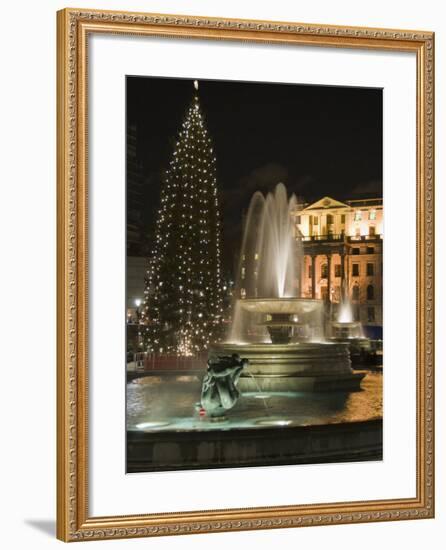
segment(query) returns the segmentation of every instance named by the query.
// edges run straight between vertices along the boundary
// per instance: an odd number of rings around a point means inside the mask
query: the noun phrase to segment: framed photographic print
[[[434,133],[433,122],[434,37],[432,32],[344,27],[75,9],[58,11],[58,538],[67,541],[274,528],[434,517],[433,428],[433,238]]]

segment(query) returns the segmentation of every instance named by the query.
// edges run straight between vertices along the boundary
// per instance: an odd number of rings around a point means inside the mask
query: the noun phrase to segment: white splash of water
[[[285,186],[279,182],[274,190],[265,196],[260,191],[253,194],[245,220],[235,291],[236,298],[277,298],[298,296],[296,282],[303,254],[302,243],[295,239],[293,228],[293,214],[296,210],[297,200],[293,193],[289,198]],[[254,314],[246,314],[235,301],[232,327],[228,338],[229,342],[240,342],[254,338],[256,342],[269,341],[266,328],[258,326],[258,320]]]

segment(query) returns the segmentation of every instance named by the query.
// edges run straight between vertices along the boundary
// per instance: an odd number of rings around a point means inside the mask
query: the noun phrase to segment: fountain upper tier
[[[319,300],[300,298],[250,298],[239,300],[240,308],[252,314],[264,314],[266,317],[263,322],[258,323],[258,325],[267,327],[272,343],[277,344],[285,344],[290,342],[293,334],[293,327],[300,326],[307,327],[300,322],[305,319],[308,324],[308,315],[317,312],[322,313],[323,302]]]
[[[305,314],[314,312],[321,309],[324,305],[322,300],[300,298],[247,298],[247,299],[238,300],[241,308],[252,313],[277,314]]]

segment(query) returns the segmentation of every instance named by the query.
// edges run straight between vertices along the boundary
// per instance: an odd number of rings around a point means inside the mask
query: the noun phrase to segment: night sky
[[[243,212],[247,209],[252,194],[257,190],[266,191],[271,189],[279,182],[283,182],[289,191],[308,201],[316,200],[326,195],[341,199],[382,196],[382,89],[377,89],[200,80],[199,95],[217,159],[217,181],[222,207],[224,266],[230,269],[233,262],[234,249],[240,241],[240,225]],[[137,126],[137,156],[142,168],[144,188],[141,208],[146,235],[150,241],[158,205],[160,184],[173,150],[173,143],[194,93],[193,80],[139,77],[127,77],[127,122]]]

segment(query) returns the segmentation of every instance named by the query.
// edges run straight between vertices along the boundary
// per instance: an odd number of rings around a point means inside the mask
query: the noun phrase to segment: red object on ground
[[[205,416],[206,414],[206,412],[204,408],[200,408],[199,411],[199,416]]]

